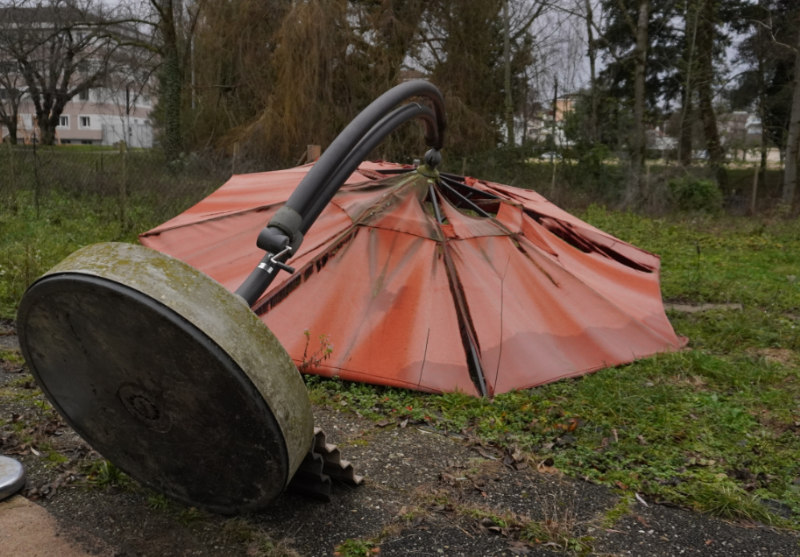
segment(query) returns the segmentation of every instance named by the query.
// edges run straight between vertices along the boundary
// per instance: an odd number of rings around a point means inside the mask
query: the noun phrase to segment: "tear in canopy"
[[[298,364],[306,363],[307,372],[350,380],[437,392],[457,391],[489,396],[625,363],[682,346],[665,315],[660,293],[658,257],[605,233],[562,210],[531,190],[446,174],[426,176],[405,165],[363,162],[313,224],[292,262],[297,272],[275,281],[253,307]],[[141,236],[141,243],[187,262],[234,291],[263,256],[253,240],[290,195],[312,165],[284,170],[234,176],[217,191],[180,215]],[[333,347],[328,358],[316,362],[321,337]]]

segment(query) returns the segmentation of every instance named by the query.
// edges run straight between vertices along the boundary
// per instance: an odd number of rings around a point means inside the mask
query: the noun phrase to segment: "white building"
[[[103,88],[92,89],[67,103],[60,117],[60,123],[56,130],[56,144],[77,144],[114,145],[124,140],[130,148],[149,148],[153,146],[153,128],[149,119],[153,106],[153,99],[145,94],[134,94],[135,88],[129,85],[119,90]],[[32,102],[23,98],[19,111],[17,137],[19,142],[30,144],[39,133],[35,125],[35,109]],[[2,130],[3,140],[7,139],[8,131],[4,125]]]

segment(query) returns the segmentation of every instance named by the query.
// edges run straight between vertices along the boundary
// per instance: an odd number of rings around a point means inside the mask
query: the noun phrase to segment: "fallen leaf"
[[[529,546],[523,542],[515,540],[508,543],[508,548],[510,552],[515,555],[527,555],[531,554],[531,550]]]

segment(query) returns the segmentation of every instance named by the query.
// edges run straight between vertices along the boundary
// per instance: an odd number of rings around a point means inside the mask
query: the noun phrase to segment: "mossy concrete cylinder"
[[[291,359],[271,332],[240,299],[205,274],[173,258],[139,245],[116,243],[91,245],[75,252],[34,283],[23,296],[18,315],[18,331],[23,354],[45,394],[75,430],[106,458],[141,482],[185,503],[223,513],[255,510],[269,503],[285,488],[310,448],[313,434],[313,420],[305,384]]]

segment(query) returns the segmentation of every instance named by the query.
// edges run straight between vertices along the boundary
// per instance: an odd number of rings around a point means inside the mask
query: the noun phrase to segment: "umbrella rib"
[[[439,183],[453,194],[460,200],[483,217],[491,218],[491,215],[467,198],[448,184],[443,181]]]
[[[502,200],[501,197],[491,192],[478,189],[468,185],[462,181],[458,180],[456,175],[453,175],[444,173],[440,173],[440,177],[444,180],[450,183],[469,190],[473,193],[479,194],[498,200]]]
[[[551,233],[563,241],[585,253],[597,253],[608,258],[637,271],[648,273],[654,273],[653,268],[635,261],[609,246],[604,245],[596,241],[582,235],[579,231],[555,218],[547,216],[543,216],[538,213],[525,209],[526,214],[541,225]]]
[[[436,218],[439,224],[443,224],[444,222],[436,196],[435,190],[432,184],[429,184],[429,196],[431,200],[435,215]]]
[[[470,377],[481,396],[486,397],[488,393],[483,367],[480,356],[480,349],[477,342],[477,335],[475,331],[466,301],[463,287],[456,273],[454,264],[450,255],[446,241],[443,245],[443,256],[449,284],[455,307],[459,330],[467,362]]]
[[[373,170],[377,173],[388,175],[393,175],[407,173],[413,171],[417,169],[411,168],[399,168],[395,169],[379,169]]]
[[[417,383],[418,387],[420,384],[421,386],[424,369],[427,359],[427,355],[430,337],[430,328],[428,328],[426,336],[425,347],[422,360],[422,365],[421,365],[418,379]]]

